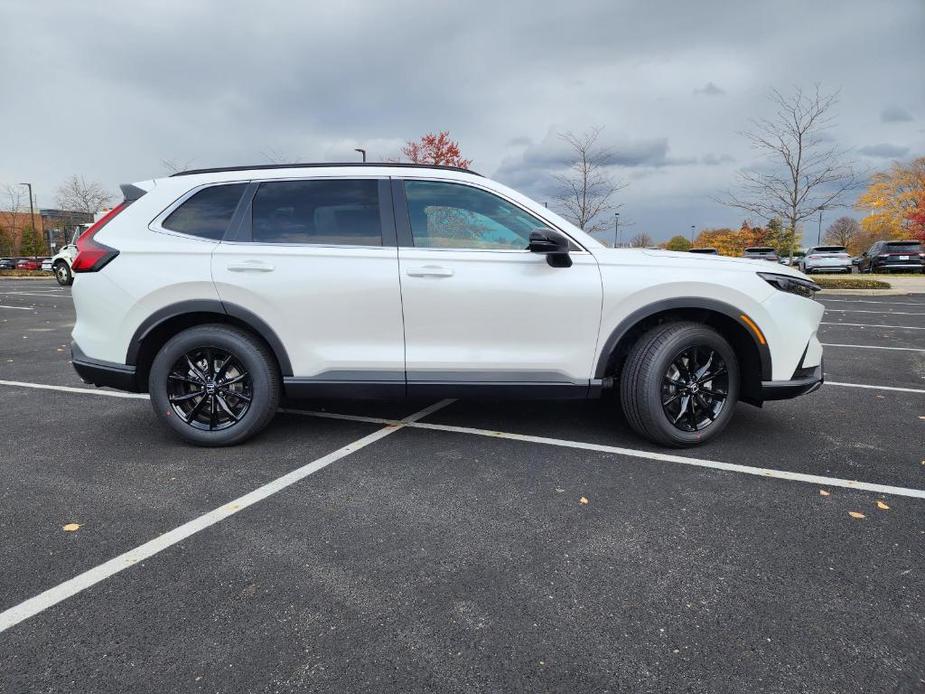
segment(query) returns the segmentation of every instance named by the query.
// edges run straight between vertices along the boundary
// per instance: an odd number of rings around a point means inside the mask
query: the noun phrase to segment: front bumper
[[[765,401],[789,399],[813,392],[819,389],[824,382],[823,364],[821,364],[813,368],[810,374],[786,381],[763,381],[761,385],[761,400]]]
[[[76,342],[71,342],[71,359],[73,367],[82,380],[86,383],[98,386],[105,386],[121,390],[133,392],[139,392],[136,376],[136,371],[134,366],[99,361],[88,358],[80,349]]]

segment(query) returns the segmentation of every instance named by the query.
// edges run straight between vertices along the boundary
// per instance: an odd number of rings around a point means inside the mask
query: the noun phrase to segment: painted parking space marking
[[[869,349],[918,352],[925,352],[925,349],[904,347],[895,347],[875,345],[857,345],[833,343],[821,343],[823,347],[846,348]]]
[[[865,300],[832,299],[825,297],[819,297],[814,300],[821,302],[830,302],[856,304],[875,304],[893,306],[899,305],[908,306],[925,306],[925,302],[895,302],[887,301]]]
[[[917,393],[925,394],[925,389],[918,389],[912,388],[865,384],[859,384],[839,382],[835,382],[826,380],[825,385],[866,389],[902,392]]]
[[[884,325],[880,324],[865,324],[841,322],[828,322],[824,321],[819,324],[824,325],[871,328],[886,328],[895,329],[918,330],[925,330],[925,327],[917,326]]]
[[[0,304],[0,309],[26,310],[36,310],[32,307],[24,307],[4,305]]]
[[[862,313],[869,314],[886,315],[890,316],[894,315],[909,316],[925,316],[925,312],[907,312],[876,310],[852,309],[846,309],[826,308],[826,311],[830,313],[838,312],[843,313]]]
[[[0,633],[122,571],[259,502],[281,491],[312,474],[353,453],[452,403],[451,398],[433,404],[403,419],[390,422],[382,428],[288,473],[252,491],[114,558],[18,604],[0,613]]]

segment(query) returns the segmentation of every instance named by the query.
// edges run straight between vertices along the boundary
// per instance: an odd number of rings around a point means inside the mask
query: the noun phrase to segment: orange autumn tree
[[[413,163],[452,166],[468,169],[471,164],[471,160],[463,158],[457,142],[451,140],[448,131],[441,131],[437,134],[429,133],[425,135],[418,141],[408,141],[401,151],[403,156],[409,161]]]
[[[770,246],[777,247],[777,238],[779,231],[780,223],[776,220],[767,227],[753,226],[745,219],[739,229],[723,228],[705,229],[699,233],[694,243],[695,247],[713,247],[722,255],[740,257],[743,253],[745,248],[755,246]]]
[[[861,226],[869,235],[884,239],[899,239],[908,238],[924,232],[922,219],[925,215],[925,157],[920,157],[907,164],[894,162],[888,171],[879,172],[874,174],[867,189],[858,199],[855,207],[868,213],[861,221]]]

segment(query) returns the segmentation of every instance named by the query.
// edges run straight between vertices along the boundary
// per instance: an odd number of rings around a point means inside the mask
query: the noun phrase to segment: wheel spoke
[[[686,383],[672,378],[667,376],[666,375],[664,381],[669,384],[678,387],[685,387]]]
[[[200,397],[204,395],[202,391],[197,391],[197,392],[176,396],[169,396],[169,402],[172,403],[184,402],[196,397]]]
[[[195,380],[190,378],[186,375],[179,374],[175,373],[168,374],[168,379],[177,381],[181,381],[187,383],[199,386],[203,385],[202,381]]]
[[[715,353],[715,351],[711,350],[708,358],[705,364],[697,370],[694,378],[698,380],[701,379],[712,364]]]
[[[234,413],[223,398],[219,394],[216,398],[218,404],[221,409],[236,422],[239,420],[239,416]]]
[[[214,360],[213,351],[211,348],[207,348],[205,352],[206,364],[206,374],[208,378],[214,379]]]
[[[688,408],[688,404],[690,400],[690,396],[685,394],[682,398],[680,408],[678,415],[674,418],[673,423],[678,424],[682,418],[686,415]]]
[[[251,397],[243,393],[238,392],[233,390],[228,390],[223,392],[227,396],[233,396],[248,403],[251,402]]]
[[[681,392],[677,392],[667,400],[663,400],[662,405],[666,406],[675,401],[679,398],[683,396]]]
[[[695,396],[698,401],[701,407],[711,421],[711,422],[715,420],[715,415],[712,409],[699,393]]]
[[[225,386],[232,385],[242,381],[249,376],[248,372],[243,372],[239,374],[239,375],[225,381],[220,385]]]
[[[711,389],[701,388],[700,391],[701,393],[705,393],[715,399],[720,399],[725,400],[728,394],[720,391],[715,391]]]
[[[202,397],[194,406],[191,411],[184,416],[184,420],[188,423],[192,422],[196,417],[202,408],[208,398]]]
[[[224,376],[226,370],[233,358],[233,355],[229,354],[216,370],[215,377],[216,382]]]
[[[215,394],[208,397],[210,402],[209,423],[209,427],[210,431],[214,429],[216,422],[216,413],[215,409],[216,399]]]
[[[703,383],[711,381],[721,375],[725,374],[727,371],[725,365],[722,365],[714,372],[703,376],[698,379],[698,383]]]
[[[191,372],[204,383],[207,379],[203,372],[193,363],[188,354],[185,355],[185,359]]]

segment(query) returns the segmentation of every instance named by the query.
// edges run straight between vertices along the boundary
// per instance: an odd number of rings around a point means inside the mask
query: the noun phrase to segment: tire
[[[73,283],[73,275],[70,268],[66,262],[61,261],[61,262],[56,263],[53,269],[57,283],[61,286],[71,286]]]
[[[699,323],[679,322],[658,326],[642,336],[632,348],[621,375],[620,394],[624,414],[632,429],[652,442],[669,447],[686,447],[700,444],[718,435],[730,421],[738,398],[740,381],[739,365],[735,353],[727,341],[716,331]],[[717,365],[717,357],[724,363],[725,371],[718,369],[714,380],[697,382],[692,394],[684,395],[687,378],[677,365],[693,366],[693,376],[705,366],[704,376],[714,374],[708,363]],[[678,425],[671,420],[683,405],[689,414],[681,416]],[[725,394],[724,398],[712,396]]]
[[[155,357],[149,375],[149,390],[153,408],[161,422],[187,442],[200,446],[228,446],[240,444],[263,430],[275,415],[280,400],[281,380],[276,361],[264,344],[250,334],[240,329],[220,324],[208,324],[187,329],[168,340]]]

